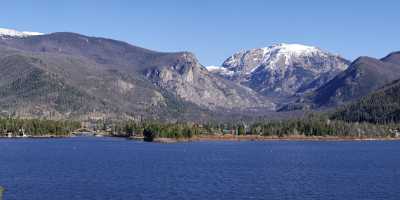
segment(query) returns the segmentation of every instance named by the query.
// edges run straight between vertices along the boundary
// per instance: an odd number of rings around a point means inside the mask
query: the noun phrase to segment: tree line
[[[329,117],[323,116],[310,116],[303,119],[277,120],[267,120],[250,123],[243,122],[227,123],[220,124],[216,123],[197,124],[195,123],[168,123],[146,122],[126,122],[114,124],[112,130],[112,135],[121,137],[142,136],[147,140],[152,140],[157,137],[170,138],[190,138],[197,135],[212,135],[219,134],[248,135],[273,136],[281,137],[296,136],[326,136],[349,137],[355,137],[359,138],[366,137],[394,137],[398,136],[396,131],[400,128],[398,124],[378,124],[363,122],[349,122],[329,119]]]
[[[121,137],[133,137],[138,136],[150,141],[156,138],[190,138],[200,135],[222,135],[226,134],[237,135],[249,135],[272,136],[282,137],[295,136],[326,136],[349,137],[399,137],[400,124],[390,123],[380,124],[364,122],[353,122],[331,119],[327,116],[317,115],[311,115],[301,119],[271,120],[261,120],[254,122],[239,121],[227,123],[221,123],[213,122],[200,124],[196,123],[179,122],[175,123],[164,123],[152,121],[136,122],[138,121],[114,122],[110,124],[100,123],[97,129],[109,132],[110,135]],[[75,130],[80,129],[80,123],[71,121],[59,121],[39,119],[24,119],[0,118],[0,136],[6,137],[25,136],[68,136]]]
[[[0,118],[0,136],[6,137],[11,136],[11,137],[22,136],[66,136],[71,134],[72,132],[80,127],[80,123],[72,121],[59,121],[39,119],[26,119],[4,118]]]
[[[155,138],[159,137],[164,138],[190,138],[196,135],[205,134],[209,134],[212,132],[209,128],[202,126],[198,124],[186,123],[169,123],[147,122],[140,123],[132,121],[130,122],[126,122],[118,123],[113,125],[111,134],[114,136],[125,137],[139,136],[143,136],[145,140],[151,141]]]

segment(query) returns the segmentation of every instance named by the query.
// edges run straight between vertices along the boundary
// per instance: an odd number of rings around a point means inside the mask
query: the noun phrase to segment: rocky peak
[[[236,53],[225,61],[222,66],[227,69],[234,72],[239,72],[242,74],[248,74],[255,71],[259,67],[268,68],[272,70],[280,70],[285,69],[296,63],[297,60],[302,59],[306,59],[310,60],[310,58],[315,57],[339,57],[339,56],[326,52],[316,47],[303,45],[299,44],[290,44],[283,43],[279,44],[276,44],[268,47],[252,49],[247,51],[243,51]],[[342,64],[335,66],[327,66],[323,68],[320,65],[319,67],[311,65],[299,66],[297,67],[307,67],[311,68],[315,67],[315,70],[329,70],[328,67],[336,67],[341,70],[347,69],[348,64]]]
[[[314,90],[331,79],[340,72],[345,70],[348,66],[350,62],[337,55],[327,52],[315,47],[298,44],[288,44],[282,43],[263,48],[258,48],[239,52],[228,58],[222,65],[222,69],[210,68],[212,72],[220,75],[228,79],[236,81],[251,87],[253,89],[266,95],[292,95],[298,92],[304,93],[310,90]]]

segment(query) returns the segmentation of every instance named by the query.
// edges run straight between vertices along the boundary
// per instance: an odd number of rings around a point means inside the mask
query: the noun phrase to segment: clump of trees
[[[322,118],[318,119],[307,119],[295,120],[275,121],[252,124],[251,128],[250,133],[255,134],[267,136],[277,136],[281,137],[293,135],[310,136],[327,136],[350,137],[386,137],[393,136],[392,130],[396,129],[396,125],[385,125],[373,124],[364,122],[360,123],[353,123]]]
[[[142,136],[148,141],[152,141],[153,139],[158,137],[167,138],[190,138],[195,135],[206,134],[211,132],[201,126],[197,124],[181,123],[166,123],[148,122],[144,123],[130,122],[125,123],[120,123],[113,126],[112,131],[112,135],[121,137]]]
[[[51,120],[31,119],[24,119],[4,118],[0,118],[0,136],[13,136],[11,137],[19,136],[67,136],[73,131],[80,127],[80,123],[71,121],[55,121]]]
[[[153,139],[158,137],[169,138],[190,138],[197,135],[231,134],[236,135],[250,135],[273,136],[281,137],[294,136],[326,136],[349,137],[355,137],[359,138],[366,137],[395,137],[393,130],[398,130],[399,126],[395,124],[376,124],[364,122],[348,122],[337,120],[332,120],[325,116],[313,116],[311,115],[303,119],[277,120],[272,121],[268,120],[256,122],[249,124],[242,122],[220,124],[216,123],[199,124],[187,123],[166,123],[147,122],[143,123],[131,122],[120,123],[113,126],[112,135],[121,137],[142,136],[148,141],[153,141]]]

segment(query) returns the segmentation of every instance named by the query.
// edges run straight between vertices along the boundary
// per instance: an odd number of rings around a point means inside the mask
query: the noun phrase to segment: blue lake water
[[[116,138],[98,138],[83,137],[63,139],[0,139],[0,184],[7,189],[4,200],[101,200],[160,199],[164,200],[195,199],[225,199],[229,200],[258,199],[285,199],[290,200],[305,199],[366,200],[371,199],[400,200],[400,142],[396,141],[315,142],[285,141],[251,142],[206,142],[163,144],[137,142]]]

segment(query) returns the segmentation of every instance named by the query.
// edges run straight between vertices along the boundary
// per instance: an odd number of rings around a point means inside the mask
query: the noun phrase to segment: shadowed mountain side
[[[400,65],[395,64],[399,60],[392,56],[396,54],[390,54],[393,55],[380,60],[368,57],[360,57],[352,63],[348,69],[338,75],[333,79],[315,91],[310,93],[306,96],[299,99],[294,103],[285,106],[280,110],[289,110],[311,108],[326,108],[333,107],[355,101],[388,84],[395,80],[400,78]],[[389,58],[391,62],[388,62]]]
[[[350,104],[339,109],[334,113],[332,114],[332,118],[337,119],[349,121],[364,121],[376,123],[396,123],[400,122],[400,79],[390,84],[367,96],[356,102]]]

